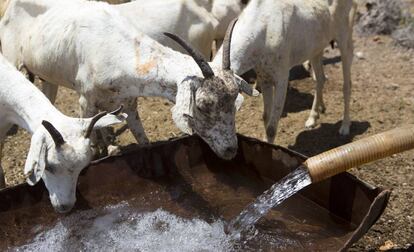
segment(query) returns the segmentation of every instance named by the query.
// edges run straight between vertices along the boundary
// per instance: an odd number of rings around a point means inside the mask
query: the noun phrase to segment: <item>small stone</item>
[[[386,88],[392,90],[396,90],[400,87],[399,84],[393,83],[391,83],[387,85]]]
[[[384,244],[385,245],[380,246],[379,250],[382,251],[384,251],[392,249],[396,246],[395,245],[391,240],[387,240]]]
[[[108,156],[114,156],[118,155],[121,151],[119,147],[120,146],[109,145],[107,148]]]
[[[382,39],[378,36],[375,36],[373,39],[374,42],[378,42]]]
[[[363,53],[364,52],[359,51],[355,53],[355,56],[359,59],[361,60],[366,58],[365,57]]]

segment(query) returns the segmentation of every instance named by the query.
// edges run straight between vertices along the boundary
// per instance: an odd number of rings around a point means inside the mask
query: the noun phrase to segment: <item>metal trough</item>
[[[141,211],[162,208],[179,216],[187,218],[198,217],[208,221],[220,217],[229,220],[235,216],[258,195],[305,160],[305,156],[281,147],[268,144],[239,135],[239,152],[233,161],[220,160],[199,138],[194,136],[175,139],[146,146],[133,146],[119,156],[107,158],[91,165],[79,178],[77,202],[75,211],[101,207],[123,201],[127,201]],[[262,230],[281,239],[287,238],[295,241],[294,245],[281,247],[259,244],[264,251],[273,250],[336,251],[348,248],[365,234],[381,215],[387,204],[390,192],[367,184],[347,173],[342,173],[327,180],[310,186],[271,211],[264,220],[260,221],[257,225]],[[23,184],[0,191],[0,252],[26,243],[33,239],[35,227],[41,224],[43,228],[54,225],[61,216],[53,212],[45,186],[41,183],[33,187]]]

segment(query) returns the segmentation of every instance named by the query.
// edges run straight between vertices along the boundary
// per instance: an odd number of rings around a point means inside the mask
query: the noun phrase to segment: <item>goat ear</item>
[[[178,90],[177,95],[177,99],[175,105],[171,108],[172,116],[174,122],[177,127],[183,132],[192,136],[193,132],[192,127],[193,123],[193,119],[195,107],[195,97],[197,89],[201,86],[201,81],[197,79],[193,78],[188,78],[180,84],[182,86]]]
[[[191,135],[194,133],[192,129],[193,121],[194,120],[192,116],[187,114],[182,115],[184,116],[184,117],[187,121],[187,127],[185,127],[184,132],[185,133]]]
[[[235,74],[234,74],[236,81],[239,87],[241,92],[245,93],[250,96],[259,96],[260,93],[249,84],[242,78],[239,76]]]
[[[189,101],[188,110],[186,113],[183,113],[184,120],[186,121],[185,124],[185,125],[181,130],[185,133],[190,135],[194,134],[193,133],[192,127],[194,118],[193,119],[195,104],[195,97],[196,91],[195,87],[191,86],[190,91],[190,97]]]
[[[47,146],[45,140],[45,136],[42,131],[38,130],[33,135],[31,141],[30,147],[26,161],[24,170],[24,174],[29,176],[27,178],[27,183],[32,186],[36,184],[41,178],[44,172],[46,165],[46,154]]]
[[[95,124],[93,128],[94,130],[104,128],[113,125],[121,123],[125,121],[127,117],[127,114],[123,113],[113,114],[109,113],[111,114],[107,114],[98,120]],[[88,119],[88,121],[87,125],[89,125],[91,119]]]
[[[188,113],[184,115],[187,116],[190,118],[193,118],[194,111],[196,99],[196,87],[194,87],[192,86],[190,90],[190,100],[188,109]]]
[[[239,93],[235,101],[235,105],[236,111],[239,111],[244,101],[244,97],[240,94]]]
[[[184,133],[191,135],[193,134],[192,127],[191,129],[192,121],[192,116],[187,114],[188,113],[184,113],[178,109],[179,108],[175,106],[171,108],[171,109],[173,120],[176,126]]]

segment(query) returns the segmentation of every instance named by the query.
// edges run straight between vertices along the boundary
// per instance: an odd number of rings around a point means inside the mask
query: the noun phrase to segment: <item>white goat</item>
[[[149,1],[141,0],[112,6],[116,9],[137,29],[154,39],[160,43],[182,53],[186,53],[185,50],[163,34],[165,32],[176,34],[189,43],[197,50],[202,53],[206,60],[210,58],[212,43],[215,38],[215,32],[218,22],[210,13],[207,9],[211,9],[209,1],[205,1],[189,0],[185,1],[181,0],[161,0]]]
[[[124,103],[128,124],[132,132],[139,142],[148,142],[136,110],[136,96],[160,96],[176,103],[172,110],[172,116],[177,126],[185,133],[196,133],[207,142],[212,149],[220,156],[227,159],[233,158],[237,150],[237,141],[235,125],[235,102],[237,97],[242,98],[238,93],[244,91],[250,94],[256,94],[240,77],[234,75],[226,64],[215,69],[217,76],[201,55],[193,50],[183,41],[173,35],[169,35],[188,51],[191,57],[172,50],[161,45],[147,36],[135,30],[126,19],[106,3],[79,1],[63,1],[51,8],[42,8],[42,0],[13,0],[9,5],[0,23],[0,36],[4,55],[16,66],[23,65],[32,73],[53,84],[60,84],[77,91],[80,95],[80,102],[83,116],[89,116],[101,109],[107,110]],[[229,57],[228,53],[223,53],[224,57]],[[58,86],[48,85],[56,89]]]
[[[122,122],[125,118],[125,115],[108,114],[103,112],[91,118],[84,119],[68,117],[57,110],[44,95],[0,54],[0,149],[8,131],[14,123],[33,134],[23,174],[28,175],[27,182],[31,185],[36,184],[41,178],[49,192],[49,197],[54,208],[59,212],[67,212],[71,210],[76,200],[76,185],[79,174],[91,161],[93,155],[89,137],[93,129],[101,128]],[[4,173],[0,163],[0,174]],[[0,184],[5,184],[3,179]]]
[[[213,41],[217,39],[219,48],[223,40],[226,30],[231,21],[239,15],[246,4],[247,0],[162,0],[155,0],[151,1],[141,0],[113,6],[133,24],[136,28],[160,43],[181,52],[185,53],[185,51],[163,35],[163,31],[175,34],[179,36],[190,44],[204,55],[205,59],[210,59]]]
[[[243,10],[246,6],[249,0],[213,0],[211,11],[210,11],[214,18],[218,21],[218,25],[216,28],[215,33],[216,47],[219,48],[223,41],[227,27],[234,18],[238,17]]]
[[[314,127],[320,111],[323,107],[322,91],[325,80],[322,63],[323,48],[333,39],[337,42],[341,53],[343,70],[344,85],[343,89],[344,97],[344,115],[339,134],[344,135],[349,134],[350,124],[349,107],[351,92],[351,65],[353,56],[352,25],[353,16],[349,12],[354,12],[356,7],[352,0],[281,0],[277,1],[271,0],[251,0],[240,16],[237,24],[234,29],[231,47],[231,60],[232,68],[235,73],[240,74],[254,68],[258,74],[257,81],[262,88],[264,104],[264,112],[263,116],[268,142],[273,142],[275,138],[278,124],[284,106],[288,84],[289,68],[310,59],[317,81],[317,89],[310,115],[305,127]],[[221,58],[217,57],[213,60],[213,64],[221,65]]]

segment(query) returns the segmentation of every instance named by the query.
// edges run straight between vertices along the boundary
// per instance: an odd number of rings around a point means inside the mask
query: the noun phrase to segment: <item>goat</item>
[[[205,59],[210,59],[213,41],[217,40],[217,48],[221,45],[227,28],[231,21],[239,15],[246,4],[246,0],[216,0],[212,1],[204,0],[163,0],[147,1],[140,0],[114,6],[121,14],[127,18],[136,28],[160,43],[183,53],[187,53],[183,49],[164,36],[162,32],[169,32],[177,35],[191,44],[194,48],[202,53]]]
[[[215,30],[215,34],[214,38],[216,42],[216,48],[220,48],[224,38],[226,30],[231,21],[235,18],[237,18],[246,6],[250,0],[213,0],[211,11],[210,11],[213,16],[218,22],[218,24]]]
[[[30,147],[23,172],[27,177],[28,185],[35,185],[41,178],[49,192],[50,201],[57,212],[64,213],[70,211],[76,200],[76,183],[81,170],[89,164],[93,156],[90,138],[92,130],[105,127],[122,122],[126,115],[118,114],[119,110],[109,114],[102,112],[91,118],[74,118],[66,116],[56,109],[44,95],[0,54],[0,151],[2,148],[2,144],[7,132],[14,123],[25,129],[32,134]],[[5,182],[3,177],[0,183],[4,186]],[[4,173],[0,163],[0,174]]]
[[[59,84],[75,90],[81,95],[79,100],[83,117],[96,113],[98,109],[107,110],[125,103],[125,112],[128,116],[127,123],[138,142],[148,142],[136,109],[136,98],[142,96],[157,96],[165,98],[175,103],[172,112],[173,120],[180,130],[188,134],[197,133],[221,158],[230,159],[237,153],[237,141],[235,125],[235,103],[240,104],[242,100],[239,90],[257,96],[257,91],[251,89],[249,85],[233,73],[226,64],[212,69],[199,53],[178,37],[171,34],[167,35],[179,43],[191,56],[185,55],[163,46],[144,34],[138,31],[123,17],[108,4],[99,2],[75,1],[64,1],[50,8],[42,8],[42,0],[14,0],[9,5],[0,24],[0,38],[5,56],[16,66],[23,65],[32,73],[53,84]],[[223,58],[229,58],[229,53],[223,53]],[[56,89],[57,86],[49,85]]]
[[[201,52],[205,59],[210,59],[212,43],[215,38],[215,32],[218,22],[207,10],[209,4],[208,1],[187,0],[189,1],[175,0],[143,1],[141,0],[113,6],[116,9],[137,29],[149,36],[160,43],[182,53],[186,53],[186,51],[167,37],[163,35],[163,31],[175,34],[189,43],[192,47]]]
[[[232,69],[237,74],[242,74],[247,71],[254,68],[258,74],[257,81],[262,88],[264,104],[264,112],[263,116],[266,132],[267,142],[274,142],[278,123],[283,110],[287,91],[289,68],[310,59],[317,82],[316,93],[310,114],[305,126],[314,127],[320,111],[323,107],[322,91],[325,80],[322,64],[323,49],[334,39],[338,44],[342,58],[344,84],[343,88],[344,98],[344,115],[339,134],[348,136],[351,123],[349,113],[349,107],[351,92],[351,67],[353,55],[352,28],[352,20],[356,5],[352,0],[282,0],[278,1],[268,0],[251,0],[240,16],[234,31],[231,47],[232,48],[231,57]],[[221,65],[221,57],[216,57],[213,61],[213,65]],[[223,53],[219,51],[218,56]]]

